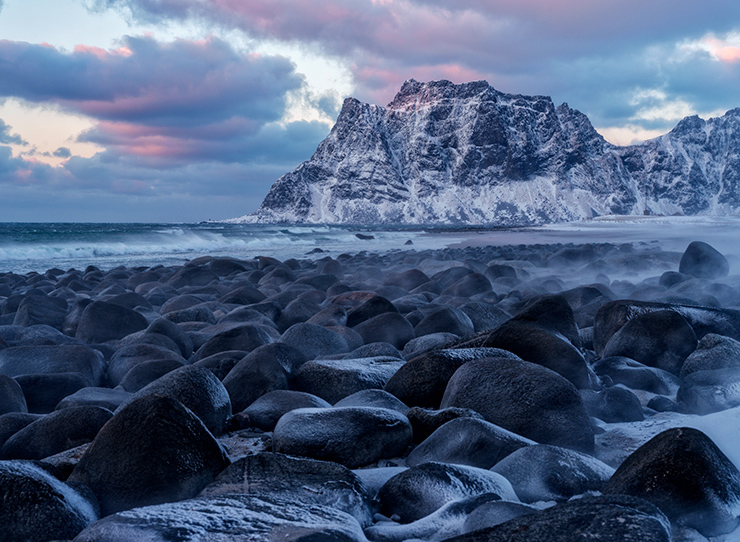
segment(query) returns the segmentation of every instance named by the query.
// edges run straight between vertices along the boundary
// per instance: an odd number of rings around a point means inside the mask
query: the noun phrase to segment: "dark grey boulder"
[[[595,540],[602,542],[672,542],[670,521],[658,508],[643,500],[622,495],[588,496],[557,505],[547,509],[523,515],[495,526],[478,530],[444,540],[444,542],[588,542]]]
[[[409,291],[429,281],[429,277],[424,273],[417,269],[411,269],[392,276],[386,279],[384,284],[388,286],[397,286]]]
[[[249,305],[260,302],[266,299],[266,296],[260,291],[252,286],[244,285],[229,291],[229,292],[218,299],[220,303],[228,304]]]
[[[214,373],[214,375],[222,381],[241,359],[248,355],[248,351],[232,350],[211,355],[196,362],[192,365],[205,368]]]
[[[403,454],[411,443],[412,431],[407,418],[396,411],[379,408],[357,407],[343,408],[314,408],[293,410],[287,413],[278,421],[273,434],[273,448],[276,452],[336,462],[352,468],[368,465],[380,459],[397,457]]]
[[[462,310],[452,307],[443,307],[427,315],[415,326],[414,330],[417,337],[440,332],[451,333],[460,337],[466,337],[473,334],[475,329],[473,324],[469,317]]]
[[[273,542],[277,538],[294,542],[366,542],[359,523],[349,514],[319,505],[310,506],[300,502],[263,496],[230,495],[213,497],[201,497],[183,501],[139,508],[105,518],[91,525],[75,538],[74,542],[105,542],[156,541],[201,542],[207,540],[228,540],[232,542]]]
[[[487,303],[473,302],[468,302],[458,308],[467,315],[473,324],[475,333],[494,329],[511,318],[511,315],[499,307]]]
[[[118,386],[131,393],[135,393],[164,375],[169,373],[184,366],[183,362],[176,359],[152,359],[137,364],[130,369],[120,381]]]
[[[349,351],[359,348],[364,345],[364,340],[354,329],[344,326],[330,326],[326,328],[341,336],[346,341]]]
[[[503,501],[500,500],[483,503],[468,515],[459,533],[468,533],[502,524],[510,520],[521,516],[538,512],[539,509],[527,504],[517,502]]]
[[[443,290],[441,294],[456,297],[469,298],[478,294],[482,294],[491,291],[492,287],[488,278],[482,274],[473,272],[461,278],[457,281]]]
[[[105,408],[113,412],[124,402],[130,398],[132,394],[124,390],[99,387],[85,387],[66,397],[58,403],[55,410],[60,410],[66,408],[80,406],[97,406]]]
[[[729,275],[729,264],[726,258],[709,244],[698,241],[690,243],[681,258],[679,265],[679,272],[701,278],[712,279],[721,278]]]
[[[563,377],[548,369],[532,363],[504,358],[490,358],[468,362],[457,370],[450,380],[441,403],[441,408],[454,407],[469,408],[478,412],[488,421],[540,443],[556,445],[592,454],[594,447],[594,437],[589,418],[579,394],[575,387]]]
[[[467,466],[430,462],[413,467],[394,476],[383,485],[377,496],[380,507],[380,512],[388,517],[394,517],[401,523],[409,523],[427,516],[450,502],[489,493],[497,494],[501,499],[514,501],[518,500],[510,483],[502,476],[487,470]]]
[[[493,466],[490,471],[503,475],[512,485],[521,502],[530,503],[541,501],[564,501],[587,492],[601,491],[614,473],[613,468],[590,456],[560,447],[547,445],[524,446],[514,451]]]
[[[323,359],[311,360],[302,365],[296,375],[295,385],[297,389],[318,396],[332,404],[357,392],[369,389],[381,389],[405,362],[396,358],[382,357],[346,359],[337,360]]]
[[[305,323],[300,323],[292,326],[281,335],[280,342],[292,347],[302,352],[306,359],[310,360],[322,355],[330,355],[348,353],[350,349],[345,339],[338,334],[324,327],[313,324]]]
[[[231,415],[232,409],[229,395],[223,384],[209,370],[195,366],[184,366],[161,377],[134,394],[128,402],[119,407],[118,413],[129,404],[143,397],[153,395],[170,397],[180,402],[197,416],[213,435],[220,435],[224,430],[228,419]]]
[[[404,404],[393,395],[381,389],[365,389],[354,393],[336,402],[334,406],[339,407],[370,407],[385,408],[397,411],[406,416],[410,408]]]
[[[172,362],[176,365],[182,366],[185,361],[179,354],[169,349],[147,344],[142,344],[138,343],[121,347],[113,354],[108,365],[107,378],[111,385],[115,386],[119,385],[126,375],[138,365],[149,362],[166,360]],[[172,367],[172,363],[167,366]]]
[[[168,279],[166,283],[171,286],[178,289],[188,286],[205,286],[215,280],[218,280],[219,275],[207,268],[197,265],[192,265],[188,264],[181,267]]]
[[[41,415],[17,412],[13,412],[1,415],[0,416],[0,449],[8,439],[20,430],[41,417]]]
[[[271,391],[287,389],[289,376],[285,366],[291,366],[290,361],[286,362],[280,358],[295,358],[294,349],[290,346],[279,343],[273,343],[256,349],[239,361],[223,380],[223,384],[230,397],[233,411],[238,412],[246,408],[262,395]]]
[[[198,305],[206,301],[207,297],[187,294],[183,295],[175,295],[162,304],[159,312],[164,316],[168,313],[185,309]]]
[[[678,375],[682,365],[687,356],[695,350],[697,345],[697,337],[689,323],[679,313],[669,310],[648,312],[634,316],[610,338],[604,349],[603,357],[622,356],[634,359],[646,365],[659,368]]]
[[[112,412],[105,408],[94,406],[79,406],[53,412],[33,422],[17,432],[7,440],[0,450],[0,456],[4,459],[31,459],[38,460],[92,441],[106,422],[112,418]]]
[[[81,482],[89,486],[99,499],[102,516],[133,508],[194,497],[230,463],[226,454],[198,417],[181,403],[169,397],[151,394],[136,399],[120,410],[101,430],[68,479],[71,482]]]
[[[192,364],[193,363],[214,354],[231,350],[243,350],[249,352],[265,344],[273,342],[272,338],[262,326],[246,323],[248,324],[239,324],[227,325],[226,329],[218,332],[211,337],[201,346],[197,350],[189,360]]]
[[[50,374],[36,374],[18,375],[15,379],[23,391],[29,412],[43,414],[51,412],[55,409],[58,403],[66,397],[90,385],[90,379],[79,373],[54,373]]]
[[[348,359],[354,359],[358,358],[383,356],[388,357],[394,357],[399,359],[403,359],[403,356],[397,348],[389,343],[383,342],[377,342],[364,345],[343,356]]]
[[[411,423],[414,434],[414,443],[420,443],[426,439],[444,424],[454,419],[461,418],[473,418],[483,420],[482,416],[476,412],[470,409],[460,408],[453,407],[439,410],[420,407],[411,407],[406,415]]]
[[[237,323],[250,323],[257,324],[264,327],[271,327],[277,330],[277,326],[273,320],[264,313],[254,309],[254,305],[250,306],[242,306],[235,308],[218,319],[218,324]],[[280,311],[276,309],[275,312],[275,316]]]
[[[249,418],[250,425],[266,431],[272,431],[280,418],[287,412],[301,408],[330,408],[332,405],[326,401],[312,394],[291,390],[275,390],[266,393],[258,398],[243,411]]]
[[[481,419],[470,417],[462,417],[451,420],[440,427],[414,449],[405,460],[407,465],[414,466],[429,462],[437,462],[467,465],[484,469],[489,469],[507,456],[523,447],[537,444],[535,442]]]
[[[347,311],[344,307],[332,305],[321,310],[306,321],[308,323],[327,327],[336,326],[347,326]]]
[[[88,347],[80,345],[43,345],[41,346],[17,346],[0,350],[0,373],[13,377],[25,374],[44,374],[76,372],[85,376],[93,383],[102,383],[105,366],[104,361],[97,353]]]
[[[121,339],[130,334],[147,328],[148,322],[143,315],[131,309],[102,301],[94,301],[85,308],[80,318],[75,337],[87,343],[101,343],[111,340]]]
[[[287,456],[283,454],[265,452],[248,456],[233,463],[200,492],[201,497],[221,496],[242,494],[284,499],[294,503],[302,502],[308,505],[319,505],[345,512],[354,517],[364,528],[372,522],[371,505],[371,498],[361,480],[350,470],[339,464],[325,461]]]
[[[278,330],[282,333],[295,324],[306,322],[313,316],[321,311],[322,307],[312,299],[301,296],[289,303],[281,312],[275,322]]]
[[[410,322],[400,314],[393,312],[388,312],[369,319],[359,324],[353,328],[362,338],[365,344],[377,342],[387,342],[399,349],[403,349],[404,345],[415,337],[414,329]]]
[[[703,432],[689,428],[675,428],[662,432],[632,453],[619,467],[603,491],[607,494],[623,494],[645,499],[661,509],[673,522],[693,528],[706,536],[715,536],[732,532],[740,523],[737,511],[740,503],[740,473],[734,465]]]
[[[688,375],[695,372],[736,367],[740,367],[740,341],[720,335],[710,333],[701,338],[696,349],[685,359],[681,367],[680,373],[679,377],[684,378]]]
[[[374,296],[356,307],[348,311],[346,326],[353,327],[374,317],[388,312],[397,313],[398,311],[394,304],[387,299],[381,296]]]
[[[689,413],[703,415],[740,406],[740,367],[693,372],[687,375],[682,381],[676,396],[677,401],[683,410]]]
[[[96,507],[87,497],[68,485],[58,480],[35,464],[23,461],[1,461],[0,466],[0,501],[3,505],[0,509],[0,535],[4,541],[27,541],[42,542],[73,538],[86,527],[98,519]]]
[[[25,397],[23,391],[17,382],[12,378],[0,373],[0,415],[15,412],[27,413],[28,409]]]
[[[57,329],[62,329],[67,313],[67,302],[58,297],[42,295],[28,295],[23,298],[18,307],[13,320],[13,325],[20,325],[25,327],[40,324],[45,324]]]
[[[658,394],[671,394],[676,392],[680,382],[677,376],[664,370],[648,366],[629,358],[621,356],[612,356],[596,361],[593,366],[594,372],[601,377],[608,377],[614,384],[622,384],[630,388],[644,390]]]
[[[507,356],[513,359],[519,359],[515,354],[492,348],[467,348],[465,349],[445,349],[428,352],[405,363],[387,382],[384,389],[398,398],[409,406],[414,406],[438,408],[449,380],[459,367],[472,360],[493,357]]]
[[[639,398],[627,388],[622,385],[616,385],[599,391],[589,390],[580,390],[581,396],[587,411],[592,416],[600,419],[608,423],[635,422],[644,420],[644,416]]]
[[[189,336],[173,322],[165,318],[159,318],[154,321],[146,328],[145,333],[158,334],[164,335],[170,338],[177,346],[183,358],[189,358],[193,352],[193,343]]]

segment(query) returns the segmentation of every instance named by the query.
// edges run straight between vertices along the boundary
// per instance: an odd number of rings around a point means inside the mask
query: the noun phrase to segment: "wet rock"
[[[407,465],[414,466],[429,462],[449,463],[472,466],[484,469],[488,469],[513,452],[523,447],[536,444],[535,442],[481,419],[473,417],[459,417],[449,421],[437,429],[410,453],[406,461]],[[442,413],[460,409],[445,409]],[[410,417],[413,426],[415,418]]]
[[[470,513],[466,519],[460,531],[462,533],[468,533],[502,524],[509,520],[529,514],[536,513],[539,509],[527,504],[507,501],[493,501],[482,504]]]
[[[27,413],[28,411],[26,400],[23,391],[17,382],[12,378],[0,373],[0,415],[15,412]]]
[[[94,301],[85,308],[80,318],[75,337],[87,343],[101,343],[111,340],[121,339],[130,334],[147,328],[148,322],[140,313],[122,306],[102,301]]]
[[[271,391],[288,389],[288,375],[285,366],[292,366],[295,349],[289,346],[277,342],[270,345],[266,345],[255,350],[239,361],[223,380],[223,384],[229,394],[233,410],[237,412],[243,410],[261,396]]]
[[[366,389],[354,393],[338,401],[334,406],[339,407],[367,407],[384,408],[397,411],[404,415],[407,415],[409,408],[394,396],[380,389]]]
[[[202,497],[179,502],[139,508],[105,518],[91,525],[75,538],[73,542],[125,542],[135,540],[177,540],[181,542],[194,542],[224,538],[234,541],[271,542],[277,536],[292,542],[362,542],[366,540],[357,521],[349,514],[319,505],[310,506],[287,499],[280,499],[264,496],[230,495],[214,497]]]
[[[177,346],[183,358],[189,358],[193,352],[193,343],[189,336],[171,321],[165,318],[159,318],[150,324],[145,331],[145,333],[158,334],[164,335],[170,338]]]
[[[227,456],[199,418],[175,399],[152,394],[136,399],[124,407],[105,425],[70,476],[69,481],[81,482],[90,487],[99,500],[102,514],[107,515],[132,508],[192,498],[214,479],[229,463]]]
[[[374,317],[389,312],[394,313],[398,312],[397,308],[387,299],[381,296],[374,296],[348,312],[346,326],[353,327]]]
[[[150,363],[153,361],[166,361],[171,362],[165,367],[177,367],[182,366],[185,360],[177,353],[169,349],[147,344],[131,344],[131,345],[120,347],[112,356],[108,366],[107,378],[111,385],[115,386],[119,385],[128,373],[141,364]],[[146,373],[155,374],[159,371],[149,369]],[[136,381],[140,382],[142,377],[137,377]]]
[[[404,453],[411,442],[412,430],[407,418],[396,411],[379,408],[357,407],[321,409],[299,409],[288,412],[278,421],[273,434],[273,443],[274,451],[291,455],[295,455],[336,462],[352,468],[368,465],[380,459],[396,457]]]
[[[88,347],[79,345],[43,345],[41,346],[17,346],[0,350],[0,373],[12,377],[27,374],[80,373],[86,377],[93,383],[98,383],[102,381],[105,366],[101,357]]]
[[[458,308],[467,315],[473,324],[475,333],[494,329],[512,317],[510,314],[494,305],[476,302],[468,302]]]
[[[508,356],[514,359],[519,359],[516,355],[499,349],[485,348],[470,348],[468,349],[447,349],[431,351],[407,362],[389,379],[384,388],[388,392],[394,395],[407,405],[414,406],[436,408],[440,405],[447,383],[457,369],[465,363],[470,361],[489,357]]]
[[[366,344],[360,347],[347,354],[344,358],[351,359],[370,357],[377,357],[381,356],[386,357],[392,357],[400,359],[403,359],[403,356],[399,350],[389,343],[380,342]]]
[[[720,335],[710,333],[701,338],[696,349],[687,357],[681,367],[680,373],[680,377],[684,378],[688,375],[695,372],[736,367],[740,367],[740,342],[731,338]]]
[[[613,383],[622,384],[630,388],[644,390],[658,394],[670,394],[675,393],[681,381],[673,374],[658,368],[650,367],[639,362],[623,356],[614,356],[601,359],[592,366],[597,376],[610,378]]]
[[[643,420],[644,416],[639,398],[627,388],[621,385],[617,385],[597,392],[593,390],[579,390],[585,406],[590,415],[609,423],[634,422]]]
[[[417,337],[439,332],[451,333],[460,337],[465,337],[474,334],[474,325],[468,316],[462,311],[453,307],[445,307],[435,311],[428,315],[415,326],[414,330]]]
[[[176,359],[154,359],[141,362],[132,367],[119,382],[118,386],[131,393],[137,392],[159,378],[179,368],[183,367],[183,362]]]
[[[414,328],[408,320],[398,313],[387,312],[369,319],[359,324],[353,328],[362,338],[365,344],[376,342],[387,342],[399,349],[403,349],[404,345],[415,337]]]
[[[732,463],[703,432],[689,428],[675,428],[662,432],[632,453],[620,466],[604,489],[604,494],[623,494],[645,499],[660,508],[673,522],[693,528],[706,536],[715,536],[732,532],[740,523],[737,513],[740,498],[740,473]]]
[[[417,269],[412,269],[391,277],[390,277],[385,281],[385,285],[392,286],[397,286],[409,291],[429,281],[429,277],[424,273]]]
[[[494,465],[490,470],[504,476],[512,485],[521,502],[530,503],[541,501],[564,501],[574,496],[591,491],[601,491],[614,473],[613,468],[590,456],[560,447],[547,445],[533,445],[519,448]]]
[[[332,462],[286,456],[282,454],[265,452],[245,457],[233,463],[210,484],[203,489],[200,496],[207,497],[233,495],[257,495],[288,500],[293,503],[301,502],[307,505],[319,505],[344,512],[352,516],[364,527],[372,523],[371,506],[371,498],[360,479],[351,471],[343,466]]]
[[[450,380],[441,403],[441,408],[454,407],[469,408],[478,412],[488,421],[540,443],[556,445],[588,453],[593,453],[594,441],[589,419],[579,394],[572,384],[556,373],[533,363],[503,358],[491,358],[468,362],[457,370]]]
[[[131,393],[123,390],[98,387],[85,387],[66,397],[58,403],[55,410],[60,410],[66,408],[81,406],[98,406],[109,410],[113,413],[120,405],[131,397]]]
[[[0,449],[8,439],[20,430],[40,418],[40,415],[17,412],[13,412],[1,415],[0,416]]]
[[[43,295],[28,295],[23,298],[20,303],[14,317],[13,324],[26,327],[31,325],[44,324],[61,330],[65,320],[67,312],[67,302],[61,298]]]
[[[420,519],[436,511],[447,503],[488,493],[492,493],[505,500],[518,501],[510,483],[502,476],[486,470],[467,466],[430,462],[413,467],[394,476],[379,490],[377,498],[380,504],[380,512],[388,517],[394,516],[402,523],[409,523]]]
[[[18,461],[2,461],[0,465],[0,501],[4,502],[0,510],[0,522],[3,540],[12,541],[36,541],[41,542],[73,538],[87,526],[99,518],[94,504],[83,495],[68,485],[61,482],[37,466],[28,462]]]
[[[34,374],[22,375],[15,377],[16,382],[20,385],[26,400],[29,412],[45,414],[53,411],[62,399],[90,385],[90,380],[80,373],[53,373],[51,374]]]
[[[729,264],[726,258],[709,244],[698,241],[691,242],[683,254],[679,266],[679,272],[697,277],[709,279],[721,278],[728,275],[729,271]]]
[[[229,325],[222,331],[217,332],[202,345],[198,348],[189,361],[193,363],[212,355],[218,353],[231,350],[243,350],[249,352],[265,344],[273,342],[273,340],[264,328],[257,325],[249,324],[235,324]]]
[[[359,391],[371,389],[381,389],[396,372],[403,366],[404,362],[396,358],[376,357],[368,358],[333,360],[325,359],[311,360],[301,366],[296,375],[296,387],[302,391],[313,394],[333,404]]]
[[[584,542],[594,540],[602,542],[671,542],[671,527],[669,522],[659,509],[643,500],[621,495],[610,495],[595,497],[589,496],[563,503],[544,510],[520,516],[496,526],[482,529],[448,539],[444,542],[529,542],[536,541],[559,542]]]
[[[681,380],[681,385],[677,393],[677,401],[686,412],[703,415],[740,406],[740,368],[735,367],[731,368],[693,372]]]
[[[321,326],[305,323],[301,323],[294,325],[283,333],[280,339],[280,342],[293,347],[302,352],[306,358],[310,360],[322,355],[329,355],[346,353],[350,351],[349,347],[346,340],[338,334]]]
[[[0,450],[0,456],[4,459],[41,459],[92,441],[103,426],[113,416],[109,410],[95,406],[80,406],[53,412],[33,422],[17,432],[7,440]]]
[[[410,340],[403,348],[403,359],[412,359],[425,353],[441,347],[453,345],[460,341],[460,336],[451,333],[443,332],[437,332],[429,334]]]
[[[294,324],[302,323],[307,321],[322,310],[322,307],[312,299],[304,297],[300,297],[290,302],[281,312],[275,322],[280,332],[284,332]]]
[[[287,412],[301,408],[331,408],[331,404],[317,396],[303,392],[291,390],[275,390],[266,393],[258,398],[243,411],[249,418],[250,425],[266,431],[272,431],[280,418]]]
[[[180,402],[199,418],[212,434],[219,435],[224,431],[226,423],[232,412],[231,402],[227,391],[222,383],[209,370],[195,366],[184,366],[163,376],[145,387],[133,395],[129,402],[121,406],[119,412],[129,404],[143,397],[153,395],[172,398]]]

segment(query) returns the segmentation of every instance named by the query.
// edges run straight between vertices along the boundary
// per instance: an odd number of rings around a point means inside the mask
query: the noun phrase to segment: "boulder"
[[[644,416],[639,398],[627,388],[621,385],[616,385],[600,391],[588,390],[580,390],[581,396],[587,411],[592,416],[609,423],[635,422],[644,420]]]
[[[120,381],[117,387],[123,388],[127,392],[134,393],[139,391],[159,378],[177,369],[183,367],[183,362],[176,359],[153,359],[136,364],[130,369]]]
[[[387,299],[381,296],[374,296],[364,302],[358,306],[348,311],[346,326],[353,327],[374,317],[388,312],[395,313],[399,313],[394,304]]]
[[[340,463],[350,468],[355,468],[368,465],[380,459],[397,457],[403,454],[411,443],[412,431],[407,418],[396,411],[380,408],[358,407],[333,408],[313,408],[292,410],[281,417],[273,432],[273,450],[277,452]]]
[[[16,433],[31,423],[40,418],[40,415],[17,412],[13,412],[1,415],[0,416],[0,450],[5,442]]]
[[[483,331],[495,329],[496,328],[511,318],[510,314],[496,306],[487,303],[473,302],[468,302],[458,308],[467,315],[473,324],[475,333]]]
[[[98,387],[85,387],[66,397],[56,405],[56,410],[60,410],[66,408],[80,406],[98,406],[109,410],[113,413],[119,406],[130,398],[132,394],[124,390]]]
[[[0,373],[0,415],[15,412],[27,413],[28,411],[26,400],[23,391],[17,382],[12,378]]]
[[[96,301],[86,306],[80,318],[75,337],[87,343],[101,343],[111,340],[121,339],[130,334],[147,328],[148,322],[142,314],[122,306],[102,301]]]
[[[504,358],[490,358],[468,362],[458,369],[449,381],[440,408],[454,407],[469,408],[481,414],[487,421],[543,444],[552,444],[592,454],[594,447],[594,437],[589,418],[579,394],[573,385],[557,373],[538,365],[524,361]]]
[[[350,349],[345,339],[338,334],[324,327],[318,325],[306,323],[300,323],[292,326],[283,333],[279,341],[298,350],[309,360],[314,359],[322,355],[330,355],[348,353]]]
[[[3,540],[44,542],[48,541],[73,538],[87,526],[99,518],[95,505],[82,493],[55,478],[36,465],[23,461],[1,461],[0,466],[0,501],[3,505],[0,509],[0,529]]]
[[[121,409],[101,430],[68,479],[71,482],[81,482],[89,486],[99,499],[102,516],[133,508],[195,497],[219,473],[230,464],[227,455],[200,419],[181,403],[173,398],[154,394],[149,394],[136,399]]]
[[[471,417],[459,417],[451,420],[440,427],[414,449],[406,459],[406,464],[413,467],[428,462],[435,462],[467,465],[484,469],[489,469],[507,456],[523,447],[537,443],[486,421]]]
[[[183,365],[185,361],[179,354],[168,349],[148,344],[137,343],[121,347],[114,353],[109,362],[107,376],[108,380],[112,386],[116,386],[120,384],[126,375],[140,364],[147,363],[154,361],[167,361],[164,367],[175,368]],[[153,371],[150,369],[146,371],[149,374],[156,374],[157,370]],[[141,377],[137,377],[136,381],[141,381]]]
[[[614,384],[623,384],[629,388],[643,390],[658,394],[670,394],[675,393],[681,381],[673,374],[661,369],[650,367],[632,359],[622,356],[612,356],[596,361],[593,366],[594,372],[601,377],[608,377]]]
[[[740,473],[736,467],[703,432],[691,428],[674,428],[660,433],[635,451],[621,464],[602,492],[608,495],[628,495],[646,500],[658,507],[672,521],[695,529],[705,536],[716,536],[732,532],[740,525],[737,510],[740,503]]]
[[[287,412],[301,408],[330,408],[332,405],[326,401],[312,394],[291,390],[275,390],[266,393],[258,398],[243,411],[249,418],[249,422],[252,427],[256,427],[264,431],[272,431],[280,418]]]
[[[489,493],[497,494],[501,499],[514,501],[518,500],[511,485],[503,476],[486,470],[468,466],[430,462],[413,467],[394,476],[383,485],[377,496],[381,513],[388,517],[394,517],[401,523],[409,523],[427,516],[450,502]]]
[[[726,258],[709,244],[699,241],[695,241],[690,243],[681,258],[679,265],[679,272],[696,277],[708,279],[715,279],[724,277],[729,274],[729,264]]]
[[[694,372],[687,375],[682,381],[676,396],[677,401],[686,412],[702,415],[729,409],[740,405],[740,368],[734,368],[720,369]]]
[[[397,411],[406,416],[410,408],[404,404],[393,395],[381,389],[364,389],[347,396],[335,403],[335,407],[371,407],[384,408]]]
[[[0,350],[0,373],[13,377],[26,374],[77,373],[84,375],[93,383],[100,383],[103,377],[105,366],[101,357],[94,351],[86,346],[78,345],[43,345],[39,346],[16,346]]]
[[[533,445],[520,447],[494,465],[490,470],[504,476],[512,485],[521,502],[530,503],[541,501],[565,501],[574,496],[589,492],[601,491],[614,473],[613,468],[590,456],[560,447],[548,445]]]
[[[20,385],[26,400],[29,412],[43,414],[52,412],[62,399],[90,385],[90,380],[80,373],[53,373],[51,374],[28,374],[15,377],[16,382]]]
[[[189,360],[192,363],[217,353],[233,350],[241,350],[249,352],[263,345],[274,342],[266,330],[260,326],[247,323],[248,324],[240,324],[226,325],[225,329],[216,333],[212,336],[201,346],[197,350]]]
[[[473,334],[475,330],[473,323],[467,315],[462,310],[452,307],[444,307],[433,312],[424,317],[414,328],[416,337],[420,337],[434,333],[442,332],[451,333],[460,337],[466,337]]]
[[[404,345],[415,337],[414,329],[410,322],[401,315],[395,312],[386,312],[362,322],[353,328],[362,338],[365,344],[376,342],[387,342],[399,349],[403,349]]]
[[[682,379],[694,372],[740,367],[740,341],[720,335],[710,333],[701,338],[696,349],[683,362],[679,375]]]

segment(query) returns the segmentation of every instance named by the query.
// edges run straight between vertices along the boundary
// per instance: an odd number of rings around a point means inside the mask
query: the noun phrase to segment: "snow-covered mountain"
[[[736,214],[740,208],[740,108],[707,122],[694,116],[685,119],[668,134],[639,145],[620,147],[609,144],[597,133],[586,116],[564,104],[556,108],[550,97],[513,95],[497,91],[484,81],[456,85],[445,80],[425,83],[408,80],[388,107],[378,107],[348,97],[333,129],[309,160],[276,181],[258,210],[231,222],[257,222],[351,224],[477,224],[522,225],[568,221],[609,214]]]

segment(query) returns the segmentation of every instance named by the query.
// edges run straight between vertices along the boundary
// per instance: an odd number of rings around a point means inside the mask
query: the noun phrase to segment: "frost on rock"
[[[723,215],[740,210],[740,108],[706,121],[694,116],[684,119],[668,134],[638,145],[617,148],[597,133],[586,116],[565,104],[555,107],[550,97],[513,95],[499,92],[484,81],[456,85],[448,81],[420,82],[406,81],[393,101],[385,107],[367,104],[348,97],[333,129],[309,160],[276,181],[260,207],[254,213],[229,221],[238,223],[413,224],[470,224],[527,225],[577,220],[612,214]]]

